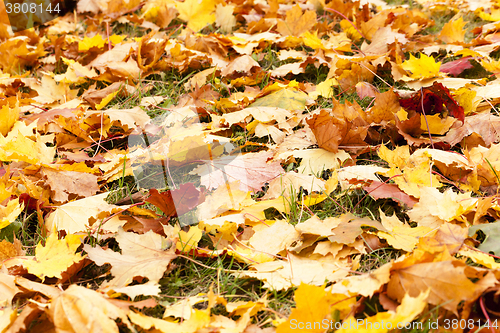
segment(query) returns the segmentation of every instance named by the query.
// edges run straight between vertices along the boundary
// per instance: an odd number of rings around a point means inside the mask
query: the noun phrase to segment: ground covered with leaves
[[[80,0],[73,12],[34,28],[13,32],[4,17],[0,26],[0,258],[1,332],[222,332],[233,333],[439,331],[499,332],[500,302],[500,199],[500,116],[496,107],[500,100],[500,6],[498,2],[465,0],[390,2],[381,1],[301,0]]]

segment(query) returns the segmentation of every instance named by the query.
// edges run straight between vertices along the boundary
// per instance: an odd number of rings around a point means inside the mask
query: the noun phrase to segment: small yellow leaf
[[[197,247],[198,243],[201,239],[202,235],[202,230],[197,227],[199,226],[191,226],[188,232],[182,231],[182,229],[179,233],[179,241],[176,245],[179,251],[188,252],[192,249]]]
[[[102,99],[100,103],[95,105],[96,110],[100,110],[106,106],[120,91],[118,90],[109,94],[105,97]]]
[[[420,128],[425,132],[430,132],[431,134],[442,135],[446,133],[455,122],[456,118],[451,117],[447,117],[442,119],[439,114],[431,115],[425,115],[421,114],[421,124]],[[430,126],[427,129],[427,123]]]
[[[392,331],[402,325],[404,327],[405,324],[410,323],[425,309],[430,290],[422,292],[416,297],[412,297],[408,294],[405,295],[402,300],[400,305],[396,309],[396,311],[380,312],[373,316],[364,319],[360,321],[353,317],[348,318],[344,321],[341,329],[334,331],[338,333],[346,333],[350,332],[355,333],[372,332],[383,333]]]
[[[224,33],[231,33],[233,29],[236,24],[236,19],[233,14],[235,7],[234,5],[229,5],[223,6],[222,4],[218,4],[216,8],[215,17],[216,15],[216,25],[221,28]]]
[[[8,132],[9,132],[16,121],[18,120],[19,116],[19,102],[17,102],[15,106],[11,108],[8,103],[2,106],[0,110],[0,134],[4,136],[6,136]]]
[[[1,206],[0,204],[0,229],[7,227],[10,223],[14,222],[16,218],[20,215],[24,208],[24,205],[19,203],[19,198],[14,198],[16,199],[10,200],[7,204],[7,206]]]
[[[340,23],[340,25],[342,29],[351,40],[356,41],[360,40],[362,37],[362,36],[359,32],[353,25],[350,21],[343,19]]]
[[[278,333],[307,332],[325,332],[327,328],[330,328],[330,314],[336,310],[340,312],[340,319],[344,319],[351,311],[352,306],[355,304],[355,298],[342,294],[334,294],[325,290],[324,286],[316,286],[302,283],[295,292],[295,296],[296,308],[293,309],[287,321],[280,324],[275,331]]]
[[[284,36],[292,36],[299,37],[301,34],[311,30],[316,23],[316,12],[308,10],[303,13],[299,5],[297,3],[291,10],[287,11],[285,20],[278,20],[277,31]]]
[[[104,38],[99,34],[97,34],[90,38],[86,37],[81,41],[78,44],[78,51],[81,52],[85,52],[91,49],[92,48],[96,48],[100,49],[103,48],[106,42]]]
[[[404,70],[412,72],[410,76],[413,79],[417,79],[432,78],[438,76],[441,62],[436,62],[433,57],[429,57],[422,53],[419,59],[410,54],[410,59],[402,63],[401,66]]]
[[[462,16],[456,20],[450,21],[444,25],[441,32],[438,37],[446,44],[461,43],[465,42],[464,41],[464,37],[466,32],[463,28],[468,22],[463,21]]]
[[[477,106],[478,106],[482,99],[481,97],[476,97],[477,93],[476,91],[463,87],[454,92],[454,96],[457,103],[464,108],[464,112],[465,116],[466,116],[476,111]]]
[[[325,49],[325,45],[324,47],[322,40],[317,36],[317,31],[316,31],[312,33],[308,31],[307,31],[301,35],[303,41],[305,45],[312,48],[316,50],[319,49]]]
[[[431,236],[436,232],[432,228],[424,226],[412,227],[400,221],[395,215],[387,216],[380,210],[381,223],[387,230],[387,232],[383,231],[378,231],[377,235],[381,238],[385,239],[392,247],[409,252],[413,251],[420,238],[426,236]]]
[[[308,94],[310,98],[312,98],[316,100],[319,96],[322,96],[327,98],[331,98],[333,95],[333,88],[334,86],[338,86],[338,81],[334,78],[330,78],[316,85],[316,90],[311,92]]]
[[[57,233],[52,233],[46,240],[45,247],[40,242],[36,247],[34,260],[29,259],[23,260],[23,265],[28,271],[30,273],[37,276],[43,280],[47,277],[53,277],[62,278],[61,273],[66,271],[72,265],[81,261],[84,257],[79,253],[75,253],[81,243],[80,236],[74,235],[67,235],[64,239],[58,240]]]
[[[191,29],[196,32],[200,30],[207,25],[215,22],[216,18],[214,13],[215,7],[215,2],[211,0],[187,0],[183,2],[176,2],[176,7],[179,12],[179,18],[184,21],[188,22],[187,26]]]
[[[490,12],[492,13],[487,13],[481,10],[482,11],[479,11],[478,15],[482,20],[495,22],[500,20],[500,9],[496,8],[498,9],[490,9]]]

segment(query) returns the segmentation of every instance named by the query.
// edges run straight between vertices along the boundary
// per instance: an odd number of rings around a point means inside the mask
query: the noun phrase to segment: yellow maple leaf
[[[202,230],[197,226],[191,226],[189,230],[187,232],[183,230],[179,231],[179,242],[175,245],[177,246],[177,250],[185,252],[189,252],[190,251],[198,246],[198,242],[201,240],[202,234]]]
[[[215,1],[211,0],[187,0],[183,2],[176,2],[176,8],[179,12],[179,18],[182,20],[187,22],[187,26],[194,31],[198,31],[207,25],[215,22],[216,17],[214,13],[215,7]]]
[[[8,103],[2,106],[0,110],[0,134],[4,136],[6,136],[8,132],[9,132],[16,121],[18,120],[19,116],[19,102],[17,102],[15,106],[11,108]]]
[[[500,20],[500,9],[498,8],[494,8],[496,9],[490,9],[490,13],[487,13],[482,10],[479,10],[478,16],[482,19],[486,21],[490,21],[494,22]]]
[[[305,45],[314,49],[325,49],[322,39],[319,38],[317,34],[319,32],[315,31],[312,33],[308,31],[306,31],[306,32],[302,34],[302,39]]]
[[[396,309],[396,311],[380,312],[373,316],[364,319],[360,321],[353,317],[346,319],[341,325],[339,330],[336,330],[337,333],[343,333],[354,332],[358,333],[363,332],[375,332],[384,333],[400,327],[402,328],[406,324],[410,323],[425,309],[430,290],[427,290],[412,298],[409,294],[405,294],[400,304]]]
[[[316,286],[302,283],[295,292],[296,308],[293,309],[288,319],[277,327],[276,332],[283,333],[299,331],[318,332],[323,332],[330,327],[330,315],[334,310],[339,310],[341,320],[351,311],[351,307],[355,304],[355,298],[342,294],[334,294],[325,290],[324,286]]]
[[[44,142],[41,135],[37,134],[35,141],[27,137],[20,132],[12,130],[6,138],[0,136],[0,161],[21,161],[33,164],[42,163],[49,164],[53,162],[53,158],[57,147],[47,147]]]
[[[404,70],[412,72],[410,76],[413,79],[418,79],[431,78],[439,76],[439,71],[441,62],[436,62],[433,57],[430,57],[422,53],[419,59],[410,54],[410,59],[402,63],[401,66]]]
[[[24,205],[19,203],[19,198],[14,198],[16,199],[10,200],[7,204],[7,206],[1,206],[0,204],[0,229],[7,227],[11,222],[15,221],[15,220],[22,212],[24,208]]]
[[[301,34],[311,30],[311,29],[316,23],[316,13],[313,11],[306,11],[302,14],[302,10],[298,4],[291,9],[287,12],[285,21],[279,19],[277,27],[277,31],[284,36],[294,36],[299,37]]]
[[[40,243],[36,246],[35,253],[35,257],[32,259],[26,259],[22,261],[22,265],[27,269],[29,273],[37,276],[43,280],[47,277],[53,277],[62,278],[61,273],[65,272],[72,265],[81,261],[84,257],[79,253],[75,253],[81,243],[81,237],[76,235],[68,235],[63,239],[59,240],[57,234],[58,233],[52,233],[46,240],[45,247]]]
[[[234,5],[229,5],[223,6],[222,4],[218,4],[216,8],[216,13],[215,11],[216,19],[216,25],[221,28],[224,33],[230,33],[233,29],[236,24],[236,18],[233,14],[235,7]]]
[[[48,309],[47,313],[57,332],[80,332],[84,327],[90,332],[112,333],[119,331],[116,323],[113,319],[120,318],[121,322],[131,327],[126,314],[122,309],[109,301],[105,296],[98,292],[84,287],[73,284],[66,290],[57,297],[52,300]]]
[[[104,47],[106,40],[99,34],[97,34],[92,37],[86,37],[81,41],[78,44],[78,51],[81,52],[85,52],[91,49],[92,48],[96,48],[101,49]]]
[[[448,44],[459,43],[463,43],[466,31],[463,28],[468,22],[463,21],[462,17],[460,17],[456,20],[450,21],[444,25],[441,32],[438,37],[445,43]]]
[[[381,223],[387,230],[387,232],[383,231],[378,231],[377,235],[381,238],[385,239],[391,246],[397,249],[401,249],[408,252],[411,252],[419,241],[420,237],[426,236],[430,236],[436,232],[431,227],[421,226],[412,228],[409,225],[402,222],[394,215],[390,216],[387,216],[380,210]]]
[[[451,117],[441,118],[440,114],[430,115],[425,115],[421,114],[421,124],[420,128],[425,132],[430,132],[432,134],[442,135],[446,133],[455,122],[456,118]]]
[[[409,146],[398,147],[393,151],[391,151],[382,145],[379,151],[379,156],[388,162],[391,168],[391,169],[384,174],[389,177],[393,177],[394,182],[398,185],[401,190],[408,194],[418,198],[420,197],[420,188],[425,187],[433,187],[438,188],[442,185],[436,175],[432,173],[432,163],[431,156],[427,153],[409,155]]]
[[[316,89],[315,91],[311,91],[308,95],[312,98],[316,100],[319,96],[322,96],[327,98],[331,98],[333,95],[334,90],[334,86],[338,86],[338,81],[334,78],[330,78],[316,85]]]

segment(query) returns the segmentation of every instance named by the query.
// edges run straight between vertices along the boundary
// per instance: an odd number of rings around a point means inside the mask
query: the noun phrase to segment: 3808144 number
[[[25,3],[5,3],[6,10],[8,14],[27,14],[31,13],[34,14],[44,12],[51,13],[60,13],[59,2],[53,6],[50,2],[47,4]]]
[[[472,329],[476,327],[476,325],[482,328],[493,328],[498,329],[499,326],[496,320],[490,322],[489,320],[483,322],[480,320],[468,319],[445,319],[443,322],[444,329],[454,329],[452,330],[461,329]]]

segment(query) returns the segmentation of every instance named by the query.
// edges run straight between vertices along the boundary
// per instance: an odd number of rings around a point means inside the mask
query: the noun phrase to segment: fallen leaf
[[[284,36],[288,36],[290,35],[298,37],[303,33],[311,30],[311,29],[316,23],[316,13],[313,11],[306,11],[303,13],[299,5],[295,5],[293,8],[286,13],[286,19],[278,21],[277,31]]]
[[[474,236],[479,230],[483,232],[486,237],[478,248],[480,250],[486,253],[494,252],[492,254],[500,254],[500,248],[497,241],[496,242],[497,237],[500,233],[500,222],[492,222],[494,223],[482,224],[469,227],[469,236]]]
[[[277,177],[283,170],[279,163],[274,161],[267,162],[272,156],[272,152],[267,152],[263,151],[258,153],[249,153],[238,156],[236,158],[232,156],[222,157],[216,160],[205,161],[205,164],[196,168],[190,174],[197,174],[201,176],[201,184],[210,190],[235,181],[240,181],[240,189],[244,191],[259,191],[264,184]]]
[[[101,266],[107,263],[111,264],[111,274],[115,277],[104,285],[112,289],[115,287],[119,288],[127,286],[137,277],[149,278],[148,284],[155,285],[169,268],[171,262],[176,256],[171,249],[167,250],[169,241],[160,235],[156,234],[151,231],[141,235],[129,232],[125,232],[122,228],[115,237],[122,251],[121,254],[110,249],[103,250],[100,246],[95,247],[85,244],[84,249],[87,253],[89,259],[93,260],[96,264]]]
[[[57,233],[52,233],[46,240],[45,247],[40,243],[36,246],[34,259],[23,259],[20,263],[27,269],[29,273],[38,276],[42,281],[49,277],[56,277],[60,279],[62,278],[62,273],[69,269],[73,265],[78,263],[85,258],[79,253],[75,253],[81,244],[81,237],[74,235],[67,235],[64,239],[58,240]]]
[[[117,206],[108,204],[105,200],[109,193],[101,193],[103,194],[96,195],[86,198],[73,201],[60,206],[47,217],[45,221],[45,227],[50,232],[55,231],[65,230],[68,234],[72,234],[82,232],[87,232],[94,224],[100,215],[103,219],[104,217],[127,208],[123,206]],[[100,230],[106,230],[105,226],[98,225]]]
[[[407,194],[400,190],[398,186],[394,184],[382,183],[378,181],[372,181],[370,185],[366,186],[363,186],[363,188],[369,195],[375,199],[386,198],[390,198],[396,201],[404,204],[410,208],[419,201],[417,199]]]
[[[277,333],[293,332],[298,328],[312,332],[323,332],[325,327],[314,327],[314,323],[322,323],[325,318],[328,324],[332,318],[328,315],[335,311],[340,311],[340,319],[344,319],[346,315],[350,312],[355,303],[352,298],[342,294],[333,294],[325,290],[324,286],[315,286],[306,284],[302,284],[296,289],[294,298],[296,304],[287,320],[279,325],[276,330]]]
[[[464,27],[468,22],[463,21],[462,16],[457,19],[451,20],[444,25],[438,37],[446,44],[463,43],[466,31]]]
[[[186,183],[180,185],[179,189],[170,190],[160,193],[155,189],[149,189],[149,196],[145,201],[154,205],[160,209],[165,215],[168,218],[181,216],[190,211],[204,201],[204,193],[195,188],[194,183]]]
[[[116,333],[120,331],[114,319],[119,319],[128,326],[132,327],[125,312],[111,303],[102,295],[95,291],[76,285],[70,285],[68,289],[62,292],[59,297],[53,299],[47,312],[53,323],[57,331],[64,332],[76,332],[84,330],[98,331],[105,333]]]
[[[392,270],[391,279],[387,286],[387,290],[388,296],[399,301],[402,300],[405,294],[416,295],[430,289],[428,301],[431,304],[438,305],[457,314],[457,305],[462,301],[469,301],[474,300],[481,295],[483,291],[490,286],[482,284],[480,281],[474,283],[465,275],[466,265],[458,260],[448,260],[448,261],[413,263],[409,266],[404,261],[394,264]]]
[[[429,57],[422,53],[421,53],[419,59],[410,54],[410,59],[402,63],[401,66],[404,70],[411,72],[410,78],[414,79],[420,79],[431,78],[439,76],[439,71],[441,62],[436,62],[433,57]]]
[[[216,19],[214,12],[215,8],[215,2],[210,0],[187,0],[183,2],[174,1],[176,8],[179,12],[179,19],[180,19],[188,23],[189,28],[196,32],[200,30],[208,24],[214,23]]]

